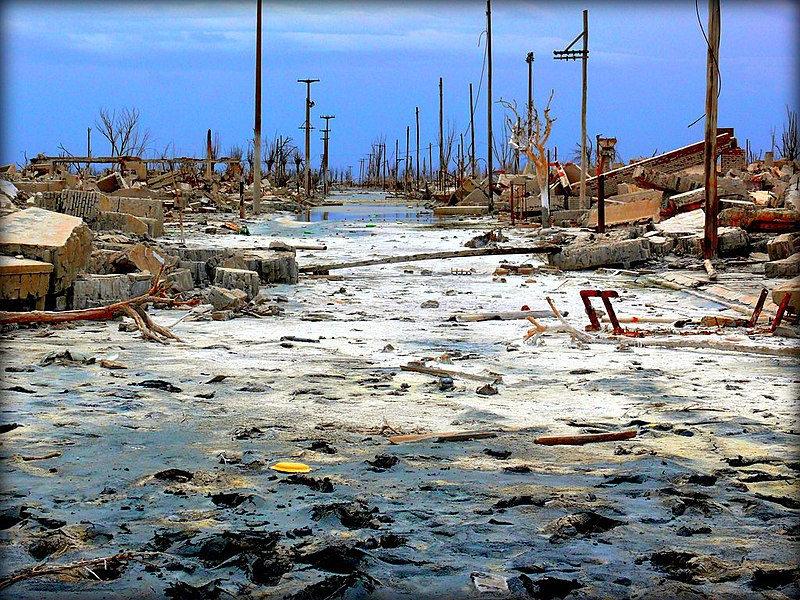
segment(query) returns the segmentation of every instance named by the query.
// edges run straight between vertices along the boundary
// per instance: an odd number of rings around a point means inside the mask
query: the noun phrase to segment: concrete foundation
[[[594,242],[583,245],[566,247],[559,253],[548,256],[549,263],[564,270],[578,270],[604,266],[619,265],[626,267],[636,263],[648,260],[651,256],[650,246],[648,240],[644,238],[607,243]]]
[[[101,275],[83,275],[74,282],[72,301],[72,308],[77,309],[90,308],[107,305],[115,302],[128,300],[144,294],[151,288],[153,276],[148,273],[131,273],[129,274]]]

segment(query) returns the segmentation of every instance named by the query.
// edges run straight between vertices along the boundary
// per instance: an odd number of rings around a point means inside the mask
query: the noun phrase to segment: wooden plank
[[[508,311],[475,313],[457,313],[451,316],[448,320],[460,322],[477,322],[495,320],[518,320],[525,319],[529,317],[537,318],[556,318],[551,310],[532,310],[530,311]]]
[[[452,377],[470,380],[485,383],[492,383],[502,381],[502,376],[488,376],[473,374],[455,370],[443,369],[427,367],[420,365],[407,364],[400,367],[402,371],[416,372],[439,377]]]
[[[626,440],[635,437],[637,433],[636,429],[619,432],[560,436],[546,436],[538,437],[533,441],[538,444],[549,445],[583,445],[589,443]]]

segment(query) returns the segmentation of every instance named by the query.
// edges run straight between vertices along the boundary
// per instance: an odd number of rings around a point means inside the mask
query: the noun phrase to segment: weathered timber
[[[475,313],[457,313],[451,316],[449,320],[460,322],[477,322],[493,320],[521,320],[529,317],[538,318],[556,318],[551,310],[533,310],[529,311],[508,311]]]
[[[420,365],[407,364],[400,367],[402,371],[416,372],[431,375],[437,377],[453,377],[480,382],[487,382],[492,383],[502,381],[502,376],[485,376],[454,370],[433,368]]]
[[[637,433],[635,429],[626,431],[595,434],[587,434],[560,436],[544,436],[535,438],[534,442],[538,444],[547,445],[581,445],[590,443],[625,440],[635,437]]]
[[[300,267],[299,271],[303,273],[312,273],[323,274],[333,270],[352,268],[367,266],[430,260],[491,255],[528,254],[553,254],[560,251],[560,247],[553,245],[543,245],[541,246],[494,248],[487,248],[414,254],[410,255],[385,257],[323,265],[308,265]]]

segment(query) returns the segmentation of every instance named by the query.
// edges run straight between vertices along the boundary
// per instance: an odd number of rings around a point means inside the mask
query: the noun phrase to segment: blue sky
[[[99,108],[137,107],[154,138],[154,154],[172,144],[177,155],[202,155],[207,128],[219,134],[223,153],[233,144],[246,145],[253,129],[255,2],[37,2],[3,2],[0,14],[2,132],[0,164],[23,161],[24,154],[57,153],[59,142],[75,154],[85,154],[86,128],[95,122]],[[441,1],[283,2],[264,0],[263,95],[263,135],[288,134],[302,148],[305,85],[295,82],[302,77],[322,80],[312,86],[313,111],[312,166],[319,165],[321,114],[335,114],[331,124],[331,167],[355,168],[378,136],[384,134],[391,153],[397,137],[404,155],[406,126],[410,126],[413,154],[415,105],[420,107],[422,148],[438,137],[438,79],[444,77],[445,119],[465,133],[469,122],[469,83],[481,88],[476,115],[476,141],[479,157],[486,154],[486,84],[479,84],[485,47],[485,2],[478,0]],[[581,10],[589,9],[588,133],[618,137],[618,150],[624,160],[674,148],[703,139],[703,120],[688,128],[704,111],[706,54],[693,0],[662,2],[560,2],[493,0],[493,96],[525,103],[527,94],[526,52],[534,51],[534,87],[537,106],[545,103],[551,89],[555,90],[551,113],[557,117],[550,143],[570,157],[580,137],[580,62],[553,60],[552,50],[565,48],[581,30]],[[786,1],[748,2],[722,0],[720,126],[733,126],[742,145],[749,138],[753,149],[770,149],[770,130],[786,123],[786,106],[798,109],[798,4]],[[109,152],[102,139],[93,133],[93,154]],[[495,104],[495,131],[502,127],[503,109]],[[701,20],[705,27],[707,1],[699,0]]]

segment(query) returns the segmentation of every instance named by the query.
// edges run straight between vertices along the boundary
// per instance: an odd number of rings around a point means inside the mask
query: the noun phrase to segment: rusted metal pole
[[[255,98],[254,146],[253,161],[253,210],[254,214],[259,214],[261,205],[261,100],[261,80],[262,20],[262,0],[257,0],[256,48]]]
[[[720,35],[720,0],[709,0],[707,68],[704,161],[705,209],[704,248],[704,258],[710,259],[716,257],[718,241],[718,207],[716,162],[717,108],[718,80],[719,74],[718,70]]]
[[[490,213],[494,211],[493,187],[492,124],[492,54],[491,31],[491,0],[487,0],[486,6],[487,28],[487,130],[487,150],[488,188],[488,209]]]

